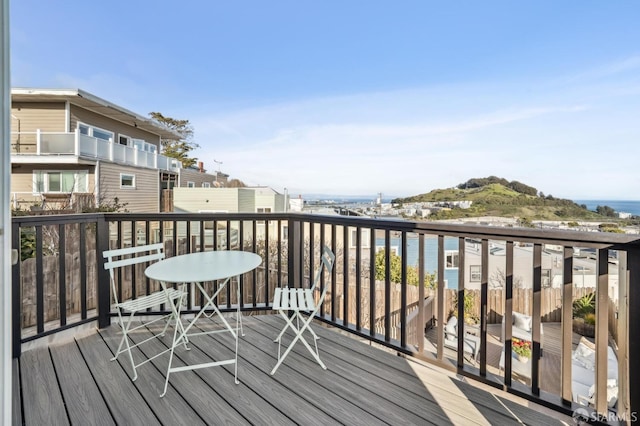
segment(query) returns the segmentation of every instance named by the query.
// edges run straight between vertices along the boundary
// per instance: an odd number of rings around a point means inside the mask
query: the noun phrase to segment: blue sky
[[[198,1],[132,0],[43,2],[35,0],[11,1],[11,78],[13,87],[79,88],[143,115],[153,111],[192,122],[199,149],[193,152],[210,171],[217,168],[252,185],[266,185],[295,194],[323,193],[327,194],[403,196],[454,186],[471,178],[494,175],[526,183],[547,194],[570,199],[640,199],[640,3],[636,1],[458,1],[454,2],[416,1]]]

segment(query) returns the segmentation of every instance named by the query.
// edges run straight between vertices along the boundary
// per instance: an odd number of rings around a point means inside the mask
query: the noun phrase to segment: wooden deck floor
[[[239,385],[234,384],[233,366],[215,367],[172,374],[167,395],[160,399],[168,356],[162,356],[140,368],[136,382],[129,380],[130,368],[124,356],[114,363],[109,361],[118,337],[116,326],[63,343],[26,351],[14,364],[13,423],[29,425],[57,424],[96,425],[163,424],[167,425],[232,424],[310,425],[445,424],[572,424],[570,418],[497,390],[487,390],[435,367],[422,365],[320,326],[313,327],[321,337],[319,341],[321,356],[329,369],[325,371],[318,366],[302,345],[298,345],[273,377],[269,373],[276,361],[277,345],[271,341],[283,325],[282,319],[272,315],[244,317],[246,335],[240,341]],[[177,350],[180,362],[217,359],[231,355],[232,341],[227,333],[192,338],[189,351]],[[166,341],[154,340],[144,346],[145,350],[156,351],[165,347]],[[217,327],[214,321],[202,323],[202,327]]]

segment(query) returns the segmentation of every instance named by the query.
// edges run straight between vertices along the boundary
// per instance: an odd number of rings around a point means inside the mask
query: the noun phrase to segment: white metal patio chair
[[[319,356],[317,342],[319,338],[309,325],[322,305],[329,286],[323,285],[319,297],[315,298],[315,292],[322,278],[322,273],[326,268],[327,274],[331,274],[335,261],[335,255],[328,247],[324,246],[321,257],[321,262],[316,272],[313,284],[310,289],[284,287],[275,289],[274,298],[272,309],[277,310],[287,323],[274,342],[278,342],[278,360],[270,374],[273,375],[299,339],[306,347],[323,369],[327,368]],[[283,354],[281,355],[282,336],[289,327],[294,332],[295,336]],[[315,349],[311,347],[302,334],[308,330],[313,337]],[[307,317],[301,316],[302,312],[307,313]],[[289,317],[290,312],[294,313]]]
[[[116,273],[118,268],[123,268],[122,272],[125,273],[124,268],[130,265],[132,277],[135,273],[135,265],[164,259],[163,243],[104,251],[103,256],[106,260],[104,267],[110,272],[111,289],[114,300],[113,308],[117,311],[119,324],[123,333],[117,350],[111,361],[116,360],[120,354],[127,352],[133,371],[132,382],[137,379],[137,368],[144,364],[169,351],[169,349],[156,354],[139,363],[135,363],[131,350],[155,338],[164,336],[171,320],[175,320],[176,327],[181,331],[182,325],[179,319],[179,312],[183,299],[187,294],[183,286],[176,288],[171,287],[132,299],[119,302],[118,295],[118,289],[116,283]],[[129,334],[148,325],[162,320],[166,321],[161,333],[153,335],[137,343],[132,340]],[[143,312],[150,308],[157,307],[163,304],[167,304],[171,311],[165,315],[155,317],[149,320],[141,320],[139,324],[132,327],[132,321],[135,315]],[[187,341],[185,337],[184,344],[187,350]]]

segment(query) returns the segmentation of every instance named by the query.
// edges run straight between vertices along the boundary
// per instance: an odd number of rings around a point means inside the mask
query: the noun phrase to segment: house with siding
[[[279,213],[287,211],[288,195],[279,193],[272,188],[259,186],[259,187],[226,188],[182,187],[175,187],[173,191],[175,212],[205,213]],[[277,231],[281,233],[282,238],[286,238],[288,234],[287,224],[282,224],[281,229],[277,230],[278,222],[272,222],[268,231],[272,235],[276,235]],[[256,234],[258,238],[263,237],[267,231],[262,223],[257,225]],[[240,229],[235,228],[230,231],[233,239]],[[246,228],[243,232],[245,239],[252,231]],[[197,232],[198,222],[192,224],[192,229]]]
[[[197,167],[182,168],[179,171],[178,179],[174,187],[189,188],[218,188],[225,187],[228,183],[228,175],[218,171],[214,174],[209,173],[205,170],[203,162],[198,162]]]
[[[116,198],[130,212],[160,212],[162,190],[174,187],[183,166],[178,160],[160,155],[161,138],[180,138],[179,134],[152,120],[79,89],[38,89],[14,88],[11,92],[11,202],[14,209],[52,208],[81,210],[81,204],[112,204]]]

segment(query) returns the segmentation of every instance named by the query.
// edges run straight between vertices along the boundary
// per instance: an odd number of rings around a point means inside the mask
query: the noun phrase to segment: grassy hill
[[[472,206],[468,209],[455,208],[434,213],[428,217],[433,220],[485,216],[516,217],[531,220],[594,220],[611,220],[611,218],[592,212],[570,200],[555,198],[551,196],[530,195],[537,192],[534,188],[518,183],[514,185],[503,179],[498,179],[503,183],[489,183],[479,186],[467,184],[480,179],[473,179],[455,188],[433,190],[428,193],[393,200],[394,203],[438,202],[455,201],[473,201]],[[528,190],[524,193],[512,188],[520,188],[519,184]],[[510,187],[506,186],[505,181]]]

